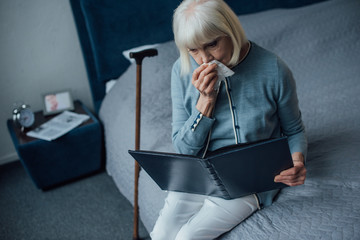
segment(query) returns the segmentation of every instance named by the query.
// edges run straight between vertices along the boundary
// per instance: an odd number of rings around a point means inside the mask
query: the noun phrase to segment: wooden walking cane
[[[140,137],[141,103],[141,72],[142,62],[143,58],[148,57],[157,56],[157,49],[149,49],[138,52],[130,52],[130,58],[134,58],[136,62],[137,67],[136,82],[136,105],[135,128],[135,150],[140,150]],[[138,195],[138,184],[140,168],[139,164],[135,160],[135,175],[134,198],[134,216],[133,235],[133,239],[135,240],[139,239],[139,231],[138,233],[139,228],[138,223],[139,225],[139,218]]]

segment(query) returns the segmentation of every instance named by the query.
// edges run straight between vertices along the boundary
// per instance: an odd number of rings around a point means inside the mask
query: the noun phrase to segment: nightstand
[[[102,159],[103,145],[101,124],[91,112],[78,100],[74,102],[74,112],[83,114],[87,114],[90,118],[79,126],[69,132],[63,136],[53,141],[47,141],[26,136],[26,132],[32,129],[24,130],[26,131],[21,133],[21,129],[15,127],[11,118],[7,122],[8,129],[21,162],[24,167],[38,188],[46,190],[57,186],[100,171],[103,167]],[[35,123],[33,129],[52,118],[54,116],[44,116],[41,110],[35,113]]]

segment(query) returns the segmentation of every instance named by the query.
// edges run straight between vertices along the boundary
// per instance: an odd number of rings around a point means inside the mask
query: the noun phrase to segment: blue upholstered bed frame
[[[136,0],[70,0],[75,20],[82,49],[92,95],[95,112],[98,113],[102,101],[105,95],[105,83],[109,80],[118,78],[129,66],[129,61],[123,57],[122,51],[142,45],[165,42],[173,39],[172,29],[171,28],[173,11],[181,1],[179,0],[154,0],[150,1]],[[297,7],[322,1],[324,0],[225,0],[237,14],[243,14],[256,12],[274,8],[288,8]]]

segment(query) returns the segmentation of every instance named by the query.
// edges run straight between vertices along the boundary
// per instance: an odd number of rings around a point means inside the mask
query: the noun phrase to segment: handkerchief
[[[219,89],[221,81],[225,81],[225,78],[233,75],[234,73],[233,71],[222,63],[216,60],[214,60],[208,63],[204,63],[210,65],[214,63],[217,64],[218,79],[216,85],[215,83],[214,90],[218,91],[217,90]]]

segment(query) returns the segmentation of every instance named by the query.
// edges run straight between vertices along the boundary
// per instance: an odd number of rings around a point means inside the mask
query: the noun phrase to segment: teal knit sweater
[[[243,61],[232,69],[236,73],[222,82],[212,119],[201,115],[195,106],[199,97],[199,92],[191,83],[192,72],[187,75],[180,76],[180,59],[175,62],[172,70],[171,87],[173,115],[172,120],[172,132],[174,148],[178,153],[194,155],[199,155],[206,144],[207,137],[211,128],[211,136],[208,150],[212,151],[225,146],[237,143],[244,143],[283,136],[287,136],[291,152],[302,152],[306,158],[307,150],[307,142],[298,104],[295,82],[291,72],[284,62],[277,56],[252,42],[252,46],[248,55]],[[273,197],[278,191],[271,191],[264,193],[257,193],[261,205],[271,205]],[[199,66],[191,57],[191,63],[193,70]]]

